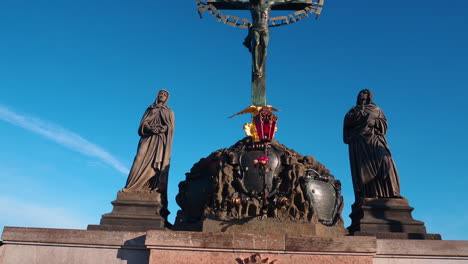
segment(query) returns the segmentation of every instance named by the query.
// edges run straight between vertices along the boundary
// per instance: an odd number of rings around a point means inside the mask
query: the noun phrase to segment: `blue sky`
[[[176,114],[176,126],[169,184],[171,220],[175,217],[178,208],[174,200],[178,184],[194,163],[218,149],[228,147],[243,137],[242,125],[248,121],[248,115],[226,118],[250,105],[250,54],[241,44],[247,31],[218,23],[210,16],[199,19],[194,1],[157,1],[81,0],[32,1],[4,0],[0,3],[0,201],[0,226],[82,228],[99,222],[101,215],[112,210],[110,203],[126,182],[126,172],[131,166],[139,139],[137,130],[141,116],[160,88],[171,92],[168,104]],[[277,140],[304,155],[312,155],[342,181],[345,204],[343,215],[347,226],[353,196],[347,148],[342,141],[342,124],[344,115],[355,102],[357,93],[366,87],[375,93],[375,103],[383,109],[389,121],[388,140],[400,174],[402,193],[414,208],[414,218],[425,222],[428,232],[441,234],[445,240],[468,240],[466,207],[468,182],[467,164],[468,90],[468,1],[454,0],[449,2],[413,0],[403,3],[370,0],[354,1],[326,0],[320,20],[306,19],[294,24],[272,29],[267,68],[267,102],[280,109]]]

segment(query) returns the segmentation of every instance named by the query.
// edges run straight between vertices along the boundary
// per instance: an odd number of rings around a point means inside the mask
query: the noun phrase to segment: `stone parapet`
[[[216,233],[157,231],[147,231],[146,244],[149,248],[180,248],[215,249],[242,250],[258,250],[276,252],[296,251],[301,252],[343,252],[361,254],[372,254],[376,252],[376,239],[371,237],[355,237],[345,236],[338,238],[329,238],[314,236],[282,235],[278,234],[254,234],[240,233],[236,234]]]
[[[452,241],[430,240],[421,241],[415,240],[385,239],[379,239],[377,242],[377,253],[374,263],[379,264],[443,264],[468,263],[468,241]]]
[[[28,243],[61,244],[70,246],[75,245],[103,246],[136,247],[145,248],[145,232],[128,232],[122,231],[120,232],[91,230],[93,231],[70,229],[33,228],[14,227],[5,227],[2,236],[3,243]]]
[[[457,264],[468,263],[468,241],[419,240],[397,239],[378,239],[374,237],[357,236],[327,237],[300,235],[276,234],[220,233],[153,230],[145,232],[56,229],[37,228],[5,227],[2,237],[3,242],[0,246],[0,264],[57,264],[62,263],[73,264],[100,263],[113,264],[144,264],[163,263],[168,264],[215,263],[238,264],[253,263],[284,264],[288,263],[357,264]]]
[[[149,263],[175,263],[179,264],[192,263],[255,263],[254,259],[259,263],[291,263],[354,264],[358,263],[371,264],[376,253],[376,239],[372,237],[337,237],[331,238],[312,236],[284,235],[276,234],[250,234],[242,233],[232,234],[224,233],[147,231],[146,244],[151,250]]]

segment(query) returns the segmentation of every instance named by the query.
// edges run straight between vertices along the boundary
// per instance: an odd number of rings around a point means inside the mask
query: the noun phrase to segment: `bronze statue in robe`
[[[169,97],[169,92],[165,90],[160,90],[154,103],[148,107],[144,114],[139,126],[138,133],[141,137],[139,143],[137,152],[124,189],[121,191],[128,192],[149,192],[156,191],[163,194],[162,200],[164,204],[167,191],[167,185],[174,129],[174,113],[166,104]]]
[[[400,185],[398,173],[385,137],[387,130],[387,120],[382,110],[372,102],[373,95],[370,90],[364,89],[358,94],[356,106],[352,107],[346,115],[344,121],[343,140],[349,147],[349,154],[353,184],[356,200],[360,198],[401,198],[400,191]]]

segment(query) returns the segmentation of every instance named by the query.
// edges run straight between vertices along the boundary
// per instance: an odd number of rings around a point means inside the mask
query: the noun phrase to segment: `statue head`
[[[165,105],[167,102],[169,98],[169,92],[166,90],[162,89],[158,92],[155,103],[160,104],[161,104]]]
[[[222,151],[218,150],[213,152],[209,155],[209,159],[210,158],[213,160],[218,160],[220,159],[222,155]]]
[[[315,163],[316,162],[314,157],[312,156],[305,156],[303,160],[304,162],[304,164],[309,164],[311,165]]]
[[[228,157],[228,162],[230,165],[234,165],[238,164],[238,155],[234,152],[229,152]]]
[[[370,90],[366,89],[364,89],[360,91],[357,97],[357,100],[356,105],[364,104],[368,104],[372,103],[373,95],[373,94]]]

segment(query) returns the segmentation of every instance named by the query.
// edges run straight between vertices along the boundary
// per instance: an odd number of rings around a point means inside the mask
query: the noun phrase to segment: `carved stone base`
[[[341,218],[335,226],[325,226],[316,221],[310,222],[305,222],[281,221],[269,218],[265,219],[259,219],[257,216],[249,219],[243,219],[223,221],[218,220],[208,219],[182,227],[183,230],[210,232],[218,232],[235,234],[240,233],[267,234],[296,234],[327,237],[340,237],[348,234],[348,231],[344,228]]]
[[[195,164],[186,175],[186,179],[179,184],[179,193],[175,198],[181,208],[178,212],[173,230],[207,232],[274,234],[332,236],[342,236],[347,234],[341,215],[343,200],[341,193],[341,184],[324,165],[311,156],[304,156],[274,140],[268,144],[255,142],[248,137],[236,142],[233,146],[215,151]]]
[[[351,234],[357,236],[375,236],[384,239],[430,239],[441,240],[440,234],[427,234],[424,222],[413,219],[411,212],[415,209],[410,207],[407,199],[401,198],[364,198],[353,205],[351,214],[352,224],[348,229]]]
[[[102,215],[100,225],[88,225],[88,230],[107,230],[136,231],[159,230],[165,230],[165,219],[159,215],[162,207],[161,202],[161,194],[156,192],[123,192],[119,191],[117,195],[117,200],[113,201],[113,211],[110,213]]]

